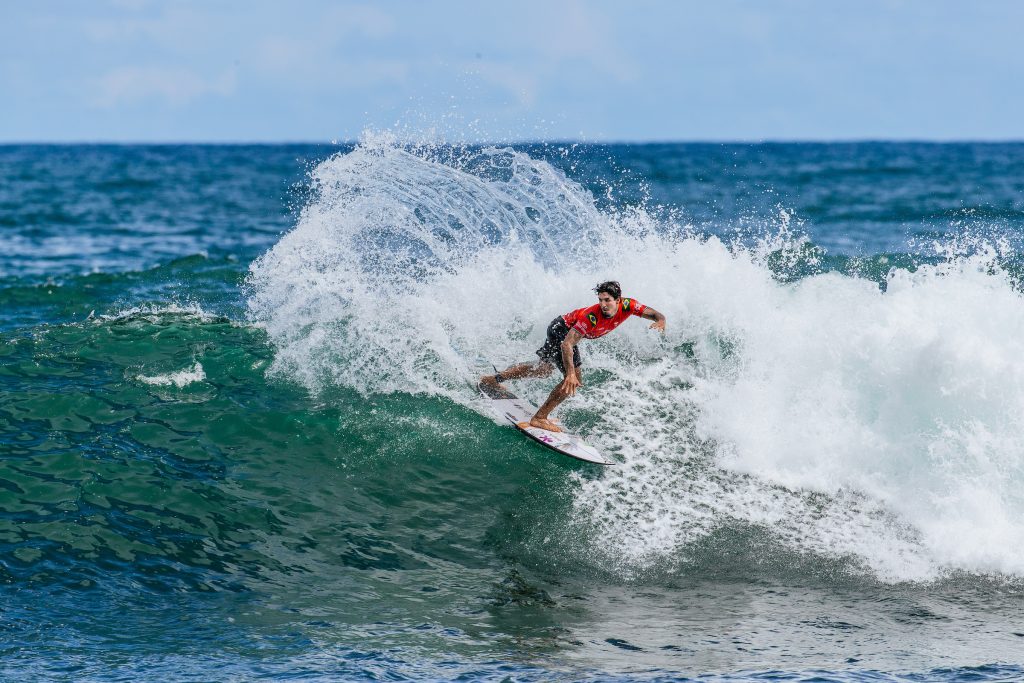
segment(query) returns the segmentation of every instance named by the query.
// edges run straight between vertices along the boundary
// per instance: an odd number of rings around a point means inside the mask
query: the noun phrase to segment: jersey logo
[[[592,313],[588,313],[587,317],[590,322],[592,327],[596,327],[597,325],[597,317]]]
[[[631,300],[628,298],[624,298],[622,302],[622,306],[623,310],[628,312],[630,310],[631,304]]]

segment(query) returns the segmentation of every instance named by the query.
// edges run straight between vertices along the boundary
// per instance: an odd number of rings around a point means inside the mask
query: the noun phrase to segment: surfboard
[[[538,443],[559,453],[578,460],[601,465],[613,465],[617,463],[601,454],[597,449],[586,443],[582,437],[569,431],[554,432],[531,426],[529,421],[537,409],[527,401],[518,397],[504,387],[491,387],[479,383],[478,388],[497,415],[507,420],[521,432]]]

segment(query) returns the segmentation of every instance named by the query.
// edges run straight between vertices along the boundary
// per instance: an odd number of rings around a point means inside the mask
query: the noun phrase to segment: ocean
[[[1024,144],[914,143],[457,145],[403,140],[381,133],[337,145],[7,145],[0,148],[0,672],[2,680],[969,681],[1024,681]],[[557,414],[619,464],[600,469],[545,450],[494,419],[473,388],[478,375],[532,358],[554,316],[595,302],[594,284],[609,279],[668,318],[664,336],[637,319],[599,340],[582,342],[584,387]],[[520,395],[539,403],[554,384],[552,379],[513,382]]]

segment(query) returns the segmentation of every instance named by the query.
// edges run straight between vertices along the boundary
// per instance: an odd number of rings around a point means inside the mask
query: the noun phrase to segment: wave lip
[[[688,552],[724,528],[764,528],[789,552],[814,554],[889,581],[933,580],[954,571],[1024,577],[1024,465],[1019,415],[1024,415],[1024,314],[1005,244],[947,244],[930,260],[893,259],[880,282],[842,271],[781,211],[776,233],[727,242],[639,209],[599,211],[591,194],[547,163],[508,149],[415,148],[380,135],[322,163],[312,172],[314,195],[291,232],[252,265],[247,283],[249,314],[276,347],[273,371],[316,392],[338,385],[368,395],[393,392],[442,396],[482,413],[469,379],[484,370],[531,358],[549,319],[588,302],[598,280],[619,279],[629,295],[666,313],[670,329],[661,337],[634,323],[584,347],[589,386],[563,408],[566,421],[624,464],[602,478],[574,478],[574,523],[581,559],[632,577],[655,566],[687,564]],[[541,401],[551,385],[524,381],[517,388],[528,400]]]

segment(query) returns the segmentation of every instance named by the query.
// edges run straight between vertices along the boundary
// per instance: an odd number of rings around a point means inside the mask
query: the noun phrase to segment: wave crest
[[[324,162],[312,172],[314,195],[291,232],[251,266],[249,311],[277,348],[274,370],[317,391],[336,384],[365,393],[400,392],[441,395],[478,410],[471,378],[483,370],[530,358],[552,317],[587,303],[594,282],[618,278],[626,293],[665,312],[670,324],[664,337],[635,322],[586,347],[587,389],[564,407],[564,419],[623,462],[599,479],[575,477],[574,529],[587,540],[580,554],[631,575],[670,558],[686,563],[686,550],[726,526],[743,525],[767,529],[790,550],[846,559],[886,580],[926,580],[952,570],[1024,575],[1024,430],[1024,308],[1013,278],[1004,267],[1007,247],[986,242],[966,251],[957,246],[937,260],[891,267],[880,283],[827,268],[826,255],[791,227],[789,214],[782,212],[775,234],[740,245],[657,220],[641,209],[601,213],[589,193],[551,165],[511,149],[448,149],[404,146],[382,135]],[[551,383],[523,382],[516,389],[534,401],[542,400]]]

